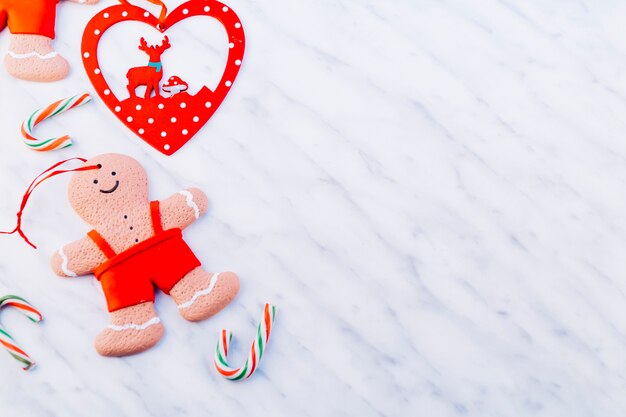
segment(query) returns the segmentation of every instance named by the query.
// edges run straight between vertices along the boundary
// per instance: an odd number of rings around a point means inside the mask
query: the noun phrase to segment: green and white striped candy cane
[[[27,353],[17,345],[14,339],[7,331],[0,327],[0,344],[5,347],[8,352],[18,361],[24,370],[31,369],[35,363]],[[40,322],[43,318],[41,313],[23,298],[13,295],[8,295],[0,298],[0,309],[7,307],[12,307],[17,309],[21,312],[33,322]]]
[[[32,113],[22,124],[21,131],[23,138],[23,142],[31,149],[42,152],[66,148],[72,145],[72,141],[69,135],[64,135],[57,137],[42,139],[33,136],[33,130],[36,125],[47,119],[82,105],[91,101],[91,96],[87,93],[77,95],[59,100]]]
[[[276,307],[266,303],[264,310],[263,317],[258,327],[257,334],[252,345],[250,353],[244,365],[240,368],[234,368],[230,367],[227,361],[227,357],[232,336],[232,332],[225,329],[221,331],[219,340],[217,346],[214,362],[218,372],[227,379],[236,381],[248,378],[255,372],[264,353],[267,347],[276,312]]]

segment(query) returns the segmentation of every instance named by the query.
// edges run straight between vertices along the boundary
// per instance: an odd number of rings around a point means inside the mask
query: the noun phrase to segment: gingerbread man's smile
[[[109,194],[114,192],[115,191],[116,191],[119,186],[119,181],[116,181],[114,186],[111,189],[107,190],[100,190],[101,193]]]

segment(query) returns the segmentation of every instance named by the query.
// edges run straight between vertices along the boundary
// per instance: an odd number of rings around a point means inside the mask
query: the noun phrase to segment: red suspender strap
[[[116,256],[116,254],[109,244],[95,229],[87,233],[90,239],[95,243],[105,256],[108,260]]]
[[[154,235],[158,235],[164,232],[163,230],[161,222],[160,205],[159,201],[152,201],[150,204],[151,218]]]
[[[93,231],[88,232],[88,236],[98,247],[108,260],[118,255],[116,253],[109,244],[96,230],[91,230]],[[153,230],[155,235],[159,235],[164,232],[161,224],[160,213],[159,201],[154,201],[150,203],[150,211]]]

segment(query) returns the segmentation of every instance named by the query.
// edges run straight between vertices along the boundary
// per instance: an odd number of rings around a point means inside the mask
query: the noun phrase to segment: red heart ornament
[[[83,63],[89,78],[99,96],[107,106],[125,125],[142,139],[159,151],[167,155],[172,155],[191,139],[213,115],[230,90],[239,71],[243,58],[245,47],[245,38],[242,25],[236,13],[229,7],[217,1],[211,0],[190,0],[175,9],[161,20],[142,8],[125,3],[104,9],[92,18],[85,28],[82,40],[82,51]],[[171,77],[166,84],[170,92],[179,92],[168,97],[161,95],[159,91],[163,69],[160,62],[153,62],[153,58],[169,47],[167,36],[160,46],[148,46],[142,38],[139,49],[150,55],[150,61],[147,66],[130,69],[127,75],[129,82],[129,97],[120,101],[111,90],[101,71],[98,59],[98,45],[104,33],[115,24],[127,21],[137,21],[145,23],[163,33],[177,23],[192,16],[208,16],[219,20],[226,30],[229,42],[229,51],[226,66],[220,81],[213,91],[204,85],[196,94],[187,93],[187,85],[177,77]],[[147,90],[151,90],[150,83],[156,86],[156,94],[150,98],[138,97],[134,92],[133,86],[146,85]]]

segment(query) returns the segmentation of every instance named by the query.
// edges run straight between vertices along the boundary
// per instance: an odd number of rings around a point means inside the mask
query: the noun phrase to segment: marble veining
[[[36,154],[22,145],[18,131],[22,119],[36,108],[63,97],[91,90],[80,61],[81,30],[95,11],[116,2],[107,0],[95,7],[60,4],[56,49],[70,60],[73,72],[66,81],[43,85],[17,81],[0,71],[0,190],[0,228],[11,230],[22,193],[33,176],[62,158],[122,152],[141,160],[150,174],[152,198],[161,198],[190,186],[200,187],[210,196],[210,211],[186,231],[186,239],[209,271],[238,271],[242,280],[242,292],[224,312],[201,324],[186,323],[169,297],[157,297],[157,309],[167,334],[155,349],[124,359],[99,358],[92,346],[95,335],[108,324],[103,295],[94,278],[58,278],[49,270],[49,256],[66,241],[88,230],[66,202],[67,177],[54,178],[35,192],[25,214],[24,228],[40,249],[33,250],[16,237],[0,237],[0,291],[21,294],[42,310],[46,320],[35,327],[15,311],[2,311],[1,321],[39,363],[35,371],[24,373],[7,354],[0,352],[0,416],[151,417],[224,415],[243,416],[602,416],[623,416],[626,412],[626,68],[625,3],[617,0],[539,1],[492,0],[228,1],[243,21],[248,44],[242,70],[223,105],[195,139],[170,158],[159,154],[128,131],[99,100],[36,127],[36,135],[72,134],[76,146],[56,153]],[[163,60],[165,79],[175,70],[191,85],[218,82],[229,45],[220,26],[193,18],[167,32],[173,45]],[[221,327],[235,332],[230,362],[244,361],[265,301],[279,306],[274,331],[260,370],[251,380],[235,384],[218,376],[211,362]],[[125,70],[146,60],[136,49],[139,36],[158,42],[158,34],[134,23],[114,29],[103,41],[99,58],[115,94],[124,94]],[[8,49],[8,32],[0,34],[0,52]]]

